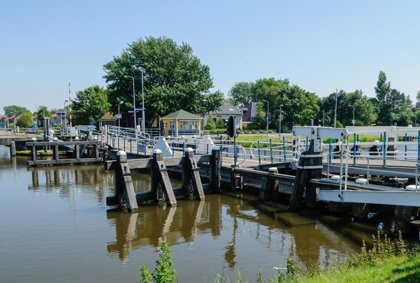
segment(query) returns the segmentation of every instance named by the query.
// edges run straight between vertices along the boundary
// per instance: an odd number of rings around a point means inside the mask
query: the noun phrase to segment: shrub
[[[168,283],[177,282],[176,271],[173,264],[172,252],[167,242],[164,240],[161,246],[161,251],[158,259],[156,262],[156,266],[153,275],[144,264],[140,266],[140,282],[149,283],[155,282],[156,283]]]

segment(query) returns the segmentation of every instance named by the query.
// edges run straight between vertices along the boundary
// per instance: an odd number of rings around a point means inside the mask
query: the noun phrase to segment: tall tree
[[[289,88],[289,84],[288,80],[278,80],[274,78],[265,78],[257,80],[253,85],[252,90],[254,100],[264,103],[264,111],[267,116],[268,114],[270,119],[269,127],[272,128],[277,127],[279,118],[280,110],[280,105],[284,103],[286,93]]]
[[[222,103],[223,97],[220,92],[213,93],[213,97],[209,99],[209,89],[213,87],[213,83],[208,66],[201,64],[199,58],[194,55],[191,47],[186,42],[179,45],[171,39],[164,37],[148,37],[133,42],[124,50],[120,56],[115,57],[109,62],[104,65],[105,73],[104,77],[108,83],[109,99],[112,106],[111,108],[115,113],[117,97],[124,101],[123,108],[124,113],[133,108],[133,100],[132,81],[128,76],[132,76],[135,81],[135,88],[136,108],[139,108],[141,93],[142,72],[143,72],[146,115],[147,123],[171,112],[177,111],[181,108],[187,111],[199,114],[203,114],[207,112],[217,110]]]
[[[37,112],[36,110],[35,114],[38,119],[41,119],[45,117],[49,118],[51,114],[51,113],[48,108],[47,106],[41,105],[37,108]]]
[[[83,90],[76,92],[76,96],[73,102],[73,111],[75,124],[81,124],[88,125],[91,121],[95,122],[99,120],[105,113],[109,111],[110,105],[108,102],[108,94],[106,89],[97,85],[94,85]]]
[[[5,115],[10,116],[17,115],[21,114],[25,112],[31,112],[25,107],[23,107],[15,105],[11,105],[9,106],[4,106],[3,109],[5,113]]]
[[[253,101],[254,96],[253,92],[254,88],[254,83],[250,82],[238,82],[231,88],[229,92],[229,96],[234,102],[235,106],[244,106],[249,103]]]
[[[391,123],[391,113],[390,104],[389,102],[391,90],[391,86],[390,82],[387,82],[387,78],[385,73],[382,71],[380,71],[375,89],[376,96],[378,103],[379,114],[378,115],[378,123],[382,125],[390,125]]]
[[[412,122],[414,115],[411,108],[412,103],[409,97],[395,89],[391,89],[391,83],[387,81],[385,73],[382,70],[379,74],[377,84],[375,88],[376,96],[378,103],[379,114],[378,115],[378,123],[382,125],[391,125],[395,124],[402,125],[407,125]]]

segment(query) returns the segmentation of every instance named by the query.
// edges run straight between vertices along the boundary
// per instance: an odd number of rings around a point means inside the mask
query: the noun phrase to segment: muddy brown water
[[[169,242],[173,250],[173,258],[180,282],[212,282],[217,275],[233,278],[239,273],[251,281],[256,281],[259,268],[266,279],[276,275],[275,267],[284,267],[289,256],[296,258],[303,264],[324,267],[360,249],[358,244],[317,221],[289,227],[262,213],[243,199],[220,195],[206,195],[206,201],[180,200],[177,207],[142,206],[138,213],[129,214],[110,210],[105,204],[106,196],[113,195],[114,187],[113,171],[106,171],[99,165],[26,168],[26,157],[10,159],[7,147],[0,146],[0,282],[138,282],[139,264],[146,264],[152,270],[158,255],[158,246],[164,240]],[[141,191],[151,187],[148,174],[134,174],[134,184]],[[176,180],[172,180],[177,186],[181,183]]]

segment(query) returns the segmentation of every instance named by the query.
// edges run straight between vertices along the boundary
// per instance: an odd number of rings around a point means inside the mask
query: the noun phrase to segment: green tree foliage
[[[391,125],[396,124],[400,125],[405,126],[412,122],[414,115],[412,112],[412,103],[409,97],[395,89],[391,89],[391,83],[387,81],[386,74],[382,71],[380,71],[375,89],[377,104],[379,110],[378,119],[378,124],[383,125]]]
[[[204,130],[215,130],[216,128],[216,124],[214,118],[213,119],[211,115],[210,115],[205,126],[204,125]]]
[[[35,113],[35,114],[37,118],[37,119],[41,119],[45,117],[48,118],[51,116],[51,112],[49,111],[47,106],[42,105],[38,107],[36,112]]]
[[[125,102],[122,109],[124,113],[128,110],[133,108],[132,85],[132,80],[124,76],[128,75],[135,78],[137,109],[140,103],[142,70],[144,75],[144,85],[146,116],[146,121],[156,120],[160,116],[182,109],[194,113],[201,114],[217,110],[224,100],[222,92],[209,93],[209,89],[213,87],[213,83],[208,66],[201,64],[200,60],[194,55],[191,47],[186,42],[179,45],[171,39],[164,37],[149,37],[132,42],[119,56],[115,57],[103,66],[106,73],[104,77],[108,83],[109,97],[112,111],[116,113],[117,97]]]
[[[108,101],[108,94],[106,89],[97,85],[95,85],[85,89],[81,91],[76,92],[76,97],[72,104],[75,124],[89,124],[90,120],[91,121],[97,122],[105,113],[109,111],[110,105]]]
[[[216,128],[218,129],[222,129],[226,126],[225,125],[224,119],[220,118],[219,117],[216,121]]]
[[[23,112],[17,120],[16,125],[23,128],[29,128],[33,126],[33,116],[31,112],[27,111],[28,112]]]
[[[352,125],[353,113],[353,105],[354,109],[355,125],[362,126],[372,125],[377,119],[377,109],[375,106],[375,101],[370,99],[366,96],[365,96],[361,90],[357,90],[353,92],[348,93],[342,90],[337,93],[337,121],[339,121],[345,126]],[[330,95],[322,99],[321,108],[321,112],[319,117],[322,125],[322,113],[324,113],[325,126],[333,126],[334,122],[334,114],[336,93],[331,93]]]
[[[229,98],[233,99],[233,104],[237,106],[243,106],[251,102],[253,102],[254,95],[253,94],[254,87],[254,83],[250,82],[238,82],[230,89],[229,94]]]
[[[4,106],[3,108],[5,115],[10,116],[17,115],[21,114],[25,112],[29,112],[29,110],[27,108],[15,105],[12,105],[8,106]]]
[[[353,118],[353,104],[354,106],[354,117],[356,121],[355,126],[365,126],[370,125],[376,121],[377,117],[377,109],[375,105],[375,100],[370,99],[366,96],[365,96],[361,90],[356,90],[352,92],[345,92],[344,90],[340,90],[337,94],[337,122],[345,126],[351,126]],[[322,113],[324,113],[324,118],[325,126],[330,126],[331,128],[334,124],[334,119],[335,99],[336,93],[331,93],[330,95],[322,99],[321,106],[321,111],[319,118],[322,125]]]
[[[257,105],[257,111],[256,116],[249,126],[249,129],[265,129],[266,127],[266,120],[265,116],[266,114],[263,109],[264,109],[264,105],[262,102],[258,102]]]

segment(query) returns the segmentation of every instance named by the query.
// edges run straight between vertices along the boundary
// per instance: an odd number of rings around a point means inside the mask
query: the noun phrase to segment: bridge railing
[[[146,153],[147,146],[151,145],[152,141],[149,134],[144,132],[138,131],[132,128],[126,128],[114,126],[105,126],[105,137],[106,143],[110,145],[115,148],[134,153],[140,153],[138,152]]]

